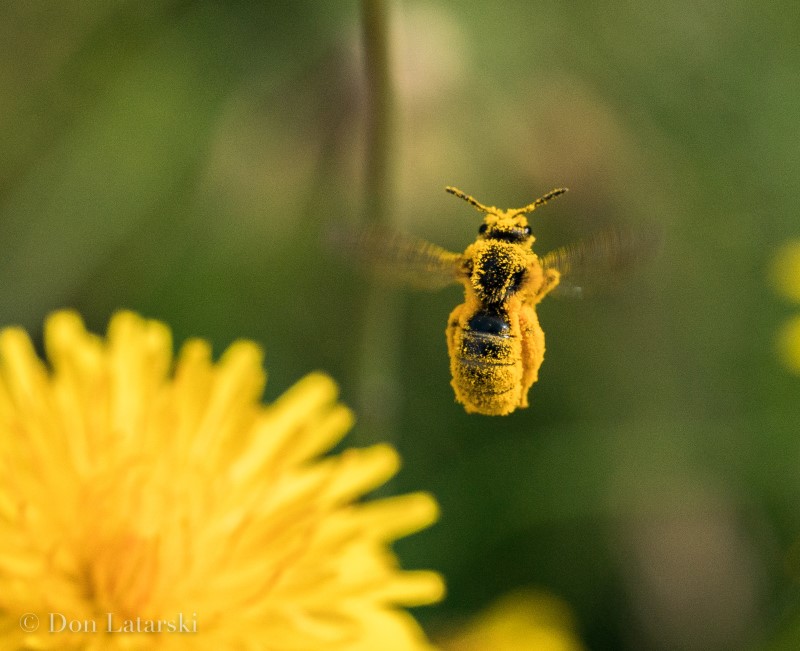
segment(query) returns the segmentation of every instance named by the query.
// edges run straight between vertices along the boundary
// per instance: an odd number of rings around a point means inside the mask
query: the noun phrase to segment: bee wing
[[[660,246],[660,232],[654,228],[639,231],[616,229],[603,230],[588,238],[549,252],[540,258],[543,268],[557,270],[562,277],[553,294],[565,296],[582,296],[586,292],[606,286],[620,279],[641,264],[655,256]]]
[[[338,230],[331,234],[330,241],[340,255],[356,260],[391,281],[399,282],[418,289],[438,289],[457,282],[462,274],[462,256],[420,238],[376,227],[357,231]]]

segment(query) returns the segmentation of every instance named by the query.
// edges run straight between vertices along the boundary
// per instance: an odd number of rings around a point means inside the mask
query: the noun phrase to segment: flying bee
[[[447,191],[468,202],[486,215],[479,229],[476,241],[468,246],[457,262],[457,275],[465,290],[465,301],[450,313],[446,331],[453,386],[457,401],[463,404],[466,411],[490,415],[504,415],[528,406],[527,394],[532,384],[536,382],[545,351],[544,335],[534,307],[559,284],[561,274],[556,268],[546,266],[532,250],[534,240],[526,216],[548,201],[566,192],[565,188],[556,189],[523,208],[504,210],[485,206],[456,188],[448,187]]]
[[[464,287],[464,301],[451,312],[447,322],[446,335],[455,398],[468,412],[486,415],[507,415],[528,405],[528,391],[537,380],[545,351],[545,337],[536,312],[536,305],[557,288],[562,289],[581,272],[612,271],[631,262],[649,242],[617,231],[604,231],[589,239],[550,252],[540,257],[531,249],[535,241],[526,217],[542,205],[566,192],[567,188],[557,188],[523,207],[504,210],[484,205],[455,187],[447,187],[446,191],[466,201],[485,215],[476,240],[459,255],[426,241],[398,234],[368,231],[349,244],[364,257],[414,285],[435,289],[459,281]],[[573,293],[580,288],[571,285]]]

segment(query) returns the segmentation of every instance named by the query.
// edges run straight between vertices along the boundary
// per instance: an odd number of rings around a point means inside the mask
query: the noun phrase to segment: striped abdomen
[[[510,413],[523,404],[527,388],[523,384],[523,365],[522,342],[518,324],[512,324],[506,314],[499,310],[484,309],[465,319],[463,304],[453,312],[448,328],[448,340],[451,350],[451,361],[452,383],[458,401],[464,404],[467,411],[489,415],[502,415]]]

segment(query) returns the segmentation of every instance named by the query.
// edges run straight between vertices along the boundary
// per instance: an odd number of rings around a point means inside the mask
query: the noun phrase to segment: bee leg
[[[448,318],[446,330],[446,336],[448,351],[450,362],[451,378],[452,376],[451,384],[455,394],[456,401],[461,404],[466,406],[470,404],[469,396],[462,393],[460,385],[456,380],[458,372],[458,352],[457,337],[459,324],[462,314],[467,306],[463,304],[456,307],[451,313]]]
[[[544,274],[543,282],[542,284],[532,298],[532,303],[535,304],[539,303],[546,295],[558,286],[561,275],[559,271],[554,269],[545,269]]]
[[[456,334],[461,315],[465,306],[463,305],[458,305],[451,313],[448,318],[446,333],[448,351],[451,361],[455,358],[457,353],[456,346]]]
[[[520,407],[524,408],[528,406],[527,396],[530,388],[538,379],[538,371],[543,361],[545,349],[544,333],[539,323],[535,310],[529,306],[524,306],[520,312],[520,322],[522,350],[522,359],[523,371],[521,385]]]

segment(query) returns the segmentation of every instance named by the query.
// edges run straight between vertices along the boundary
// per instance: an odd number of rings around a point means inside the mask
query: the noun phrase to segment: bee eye
[[[483,223],[485,224],[481,224],[478,231],[481,235],[485,233],[487,230],[487,224]]]
[[[530,236],[531,234],[531,230],[529,226],[525,226],[523,229],[523,231],[526,236]]]

